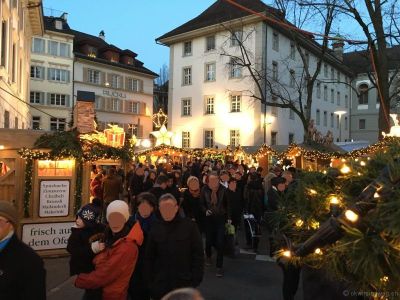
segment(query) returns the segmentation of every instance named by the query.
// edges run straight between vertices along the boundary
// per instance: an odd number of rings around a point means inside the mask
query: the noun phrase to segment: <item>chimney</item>
[[[336,35],[335,39],[332,44],[333,54],[334,52],[335,57],[339,59],[341,61],[343,61],[343,53],[344,49],[343,49],[345,44],[343,39],[344,38],[339,35]]]
[[[77,101],[74,107],[73,116],[74,121],[73,128],[76,128],[78,132],[84,134],[93,132],[95,129],[94,125],[95,111],[94,104],[95,106],[95,93],[86,91],[77,91]]]
[[[104,42],[105,40],[105,34],[104,30],[101,30],[99,34],[99,38],[101,38]]]
[[[67,22],[68,15],[69,14],[65,12],[59,17],[65,22]]]

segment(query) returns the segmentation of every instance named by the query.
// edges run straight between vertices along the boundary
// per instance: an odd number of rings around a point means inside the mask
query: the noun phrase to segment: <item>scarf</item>
[[[212,189],[211,190],[211,204],[212,206],[216,206],[218,201],[218,197],[217,193],[218,191],[218,187],[215,189],[216,188]]]
[[[106,247],[111,248],[115,242],[122,238],[123,238],[129,234],[130,230],[129,226],[126,223],[123,228],[120,232],[116,233],[113,233],[110,228],[108,228],[106,229],[105,240]]]
[[[138,213],[136,213],[136,220],[139,221],[140,225],[142,229],[145,234],[149,233],[150,230],[153,223],[156,219],[156,217],[154,213],[152,213],[149,217],[145,218],[144,218]]]

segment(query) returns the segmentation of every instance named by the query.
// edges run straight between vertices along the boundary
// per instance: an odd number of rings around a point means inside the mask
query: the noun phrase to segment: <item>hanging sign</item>
[[[41,180],[40,183],[39,211],[39,217],[46,217],[65,216],[69,216],[69,204],[70,184],[70,180]]]

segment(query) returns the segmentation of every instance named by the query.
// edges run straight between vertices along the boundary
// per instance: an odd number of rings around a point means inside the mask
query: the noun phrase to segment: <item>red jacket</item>
[[[143,233],[138,222],[137,221],[127,236],[116,241],[111,248],[108,248],[100,253],[94,258],[93,262],[95,266],[95,270],[90,273],[83,273],[78,276],[75,282],[76,287],[84,289],[91,289],[102,288],[103,300],[117,300],[126,299],[129,281],[135,267],[138,256],[138,245],[141,245],[143,241]]]

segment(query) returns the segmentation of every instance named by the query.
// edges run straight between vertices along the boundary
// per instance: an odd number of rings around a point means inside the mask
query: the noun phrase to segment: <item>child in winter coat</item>
[[[71,254],[70,263],[70,276],[82,273],[88,273],[94,270],[94,266],[92,262],[94,256],[104,248],[104,244],[97,242],[91,243],[91,239],[100,233],[104,232],[104,227],[99,221],[101,209],[98,205],[98,203],[93,203],[83,206],[77,213],[75,226],[71,230],[71,234],[68,240],[67,251]],[[100,288],[95,290],[86,290],[84,299],[93,300],[101,299],[102,292]]]
[[[98,254],[94,259],[95,270],[89,273],[82,273],[78,275],[75,282],[75,286],[79,288],[90,289],[95,289],[102,288],[102,300],[119,300],[127,298],[129,281],[134,270],[138,256],[138,247],[143,243],[143,233],[138,222],[135,223],[131,229],[128,224],[129,214],[129,208],[127,203],[121,200],[114,200],[108,206],[106,212],[106,218],[109,225],[105,232],[105,249]]]

